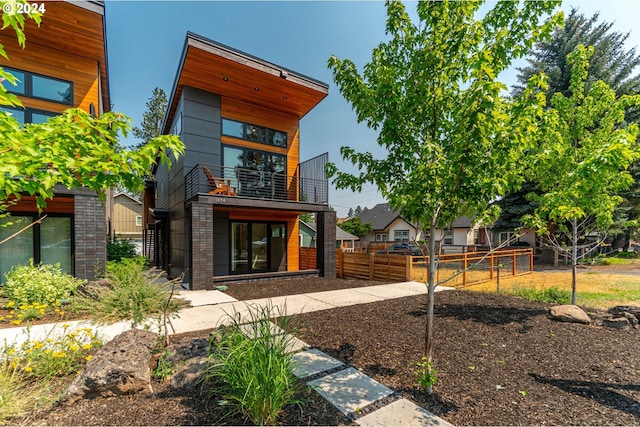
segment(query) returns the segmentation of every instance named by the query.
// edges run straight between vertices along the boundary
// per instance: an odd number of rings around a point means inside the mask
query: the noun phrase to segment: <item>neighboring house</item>
[[[435,238],[442,241],[441,249],[446,253],[455,252],[467,252],[474,249],[477,246],[481,246],[486,245],[491,234],[487,234],[485,227],[475,224],[471,217],[461,216],[454,221],[450,228],[446,229],[437,229],[435,233]],[[428,239],[428,233],[425,231],[425,239]]]
[[[18,96],[25,108],[1,107],[23,123],[39,123],[72,107],[80,108],[97,116],[110,109],[104,15],[104,2],[56,2],[46,3],[46,14],[39,28],[32,20],[25,20],[26,47],[22,49],[18,44],[14,30],[9,27],[1,31],[2,43],[11,61],[0,57],[0,65],[20,80],[18,87],[4,82],[5,88]],[[0,246],[0,281],[4,279],[4,274],[15,265],[27,264],[31,258],[37,263],[59,264],[63,271],[81,278],[92,279],[97,268],[103,270],[106,260],[106,210],[96,193],[84,190],[69,190],[59,185],[53,199],[47,201],[47,207],[41,214],[37,211],[34,197],[23,196],[20,202],[10,208],[11,218],[0,219],[2,223],[13,222],[9,227],[0,227],[0,241],[46,214],[46,219]]]
[[[315,222],[307,222],[300,220],[299,228],[300,246],[303,247],[316,247],[316,226]],[[340,227],[336,226],[336,248],[343,248],[351,251],[355,246],[355,241],[359,240],[358,237],[341,229]]]
[[[119,238],[138,240],[142,239],[143,222],[142,213],[142,201],[134,197],[123,192],[119,192],[113,196],[111,221],[113,235]]]
[[[372,209],[367,209],[362,212],[360,216],[363,223],[370,223],[374,231],[363,238],[363,242],[378,242],[376,243],[389,242],[414,241],[420,238],[421,234],[415,225],[405,220],[397,213],[391,210],[388,203],[376,204]]]
[[[191,289],[208,289],[216,282],[241,278],[300,274],[298,216],[303,213],[315,213],[319,229],[316,241],[318,270],[310,273],[335,278],[335,212],[330,211],[328,203],[328,184],[324,171],[327,154],[301,163],[299,156],[300,150],[299,121],[327,96],[329,85],[192,33],[187,33],[164,123],[164,133],[179,135],[187,149],[168,171],[164,165],[152,171],[155,178],[155,188],[150,184],[144,198],[146,212],[151,209],[146,225],[149,240],[160,252],[156,257],[172,277],[184,274],[184,285]]]

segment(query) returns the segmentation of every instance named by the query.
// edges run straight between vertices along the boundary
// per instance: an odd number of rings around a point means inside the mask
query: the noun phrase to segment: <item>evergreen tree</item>
[[[359,217],[362,213],[362,209],[360,205],[358,205],[355,210],[354,212],[354,216],[357,217]]]
[[[134,127],[132,131],[135,137],[143,140],[137,146],[136,148],[140,148],[154,138],[162,134],[162,126],[167,108],[168,104],[167,98],[164,90],[156,86],[152,91],[152,95],[149,99],[146,104],[147,109],[143,115],[143,119],[140,127]]]
[[[527,66],[518,69],[518,84],[513,87],[512,95],[516,96],[521,94],[529,78],[543,71],[548,76],[547,103],[555,93],[560,93],[566,97],[572,96],[569,89],[571,72],[566,56],[580,44],[594,47],[594,52],[589,61],[587,88],[600,79],[615,91],[617,99],[623,95],[634,95],[640,93],[640,75],[634,74],[640,62],[640,55],[636,54],[636,48],[625,49],[624,44],[630,35],[614,31],[612,22],[599,22],[599,13],[595,14],[589,18],[579,12],[575,7],[565,19],[564,26],[556,29],[548,41],[539,41],[529,53]],[[503,209],[496,226],[501,229],[516,228],[521,225],[520,218],[525,214],[531,214],[536,206],[526,198],[527,194],[535,190],[535,185],[525,183],[520,190],[507,195],[497,203]],[[631,170],[635,183],[631,188],[620,193],[624,200],[615,215],[619,221],[617,225],[624,224],[627,220],[640,218],[640,165],[632,165]],[[627,123],[640,123],[640,108],[632,107],[627,109],[625,117]],[[626,238],[618,241],[628,243],[628,233]]]
[[[354,212],[353,208],[349,208],[348,214],[348,218],[353,218],[354,216]]]

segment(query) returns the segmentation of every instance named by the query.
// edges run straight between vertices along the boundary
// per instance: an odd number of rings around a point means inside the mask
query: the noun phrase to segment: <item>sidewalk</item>
[[[361,426],[435,425],[446,426],[450,424],[407,400],[401,398],[395,392],[358,371],[296,339],[293,358],[294,362],[294,374],[303,380],[342,412]],[[181,291],[180,296],[190,301],[192,307],[180,311],[179,317],[171,320],[176,333],[190,332],[215,328],[228,322],[229,315],[238,313],[245,318],[250,306],[269,304],[288,314],[304,313],[341,307],[425,294],[427,290],[425,283],[411,282],[391,284],[261,299],[238,301],[221,291]],[[0,329],[0,343],[20,343],[28,339],[43,339],[63,332],[65,324],[48,324],[22,328]],[[106,326],[97,326],[87,321],[66,321],[69,329],[92,327],[106,342],[131,327],[129,322],[121,322]],[[376,403],[384,406],[361,417],[359,413],[368,406]],[[154,331],[157,327],[156,322],[150,321],[149,326]],[[436,292],[451,288],[437,287]]]

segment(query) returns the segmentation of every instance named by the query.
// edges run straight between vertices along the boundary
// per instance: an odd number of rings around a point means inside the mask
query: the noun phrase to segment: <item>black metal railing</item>
[[[317,204],[328,204],[328,180],[321,179],[302,178],[298,176],[290,176],[280,173],[236,167],[225,167],[217,165],[198,164],[188,172],[185,178],[185,199],[187,200],[199,194],[213,194],[221,196],[238,197],[245,197],[259,199],[306,202]]]

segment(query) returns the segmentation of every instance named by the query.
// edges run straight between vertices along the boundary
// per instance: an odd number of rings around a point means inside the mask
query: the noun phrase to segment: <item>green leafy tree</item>
[[[402,3],[395,1],[386,1],[387,15],[386,31],[389,39],[373,49],[371,61],[364,66],[362,75],[353,62],[332,56],[328,63],[341,93],[352,105],[359,121],[380,132],[376,142],[391,154],[380,160],[368,152],[359,152],[349,147],[341,147],[342,157],[354,164],[360,172],[356,175],[340,171],[332,163],[326,168],[337,187],[360,191],[364,183],[373,183],[395,212],[436,236],[436,229],[447,229],[461,213],[483,219],[490,217],[487,204],[519,182],[519,160],[536,132],[536,115],[541,113],[540,96],[536,97],[531,92],[540,79],[534,76],[522,97],[512,101],[500,95],[507,88],[497,80],[498,74],[510,66],[513,59],[523,56],[540,37],[549,35],[552,29],[563,17],[559,14],[549,20],[545,17],[559,3],[554,1],[519,2],[500,2],[481,19],[476,18],[481,2],[445,1],[438,2],[424,1],[417,4],[418,25],[412,23]],[[438,255],[435,239],[429,239],[429,252],[427,324],[425,330],[425,357],[431,362],[432,348],[434,296]]]
[[[349,233],[353,234],[361,239],[368,234],[373,233],[373,226],[369,223],[363,223],[360,217],[354,217],[340,224],[340,228]]]
[[[518,84],[514,86],[512,94],[518,95],[523,91],[530,77],[542,72],[548,76],[548,87],[545,93],[548,103],[556,92],[570,97],[570,82],[571,70],[567,57],[579,44],[594,47],[594,52],[589,61],[587,86],[601,79],[614,90],[617,96],[640,94],[640,75],[635,72],[640,64],[640,56],[636,52],[636,48],[626,49],[625,44],[630,34],[626,34],[614,31],[612,22],[601,22],[597,13],[588,18],[573,7],[562,27],[557,28],[552,34],[551,39],[537,42],[527,56],[527,66],[518,69]],[[522,226],[521,219],[523,215],[533,213],[536,205],[525,196],[533,190],[533,183],[525,184],[521,190],[508,194],[499,202],[502,212],[496,226],[513,226],[512,229]],[[618,225],[623,226],[640,217],[640,165],[633,165],[634,186],[620,193],[625,200],[617,209],[616,216]],[[638,123],[640,119],[640,108],[630,108],[625,113],[626,121]],[[630,235],[625,238],[620,242],[628,244]]]
[[[578,245],[582,230],[589,226],[596,230],[602,230],[612,224],[614,208],[623,200],[618,194],[633,183],[633,178],[628,170],[629,165],[640,156],[640,151],[636,143],[638,128],[636,124],[624,126],[624,117],[626,109],[640,106],[640,95],[616,97],[616,92],[601,80],[588,84],[588,61],[594,51],[593,47],[578,45],[574,51],[566,57],[571,69],[569,96],[557,92],[552,98],[550,107],[543,116],[543,132],[538,148],[531,153],[532,158],[531,177],[536,183],[542,194],[532,193],[530,197],[538,204],[534,214],[525,217],[525,222],[553,241],[553,232],[550,228],[551,224],[571,238],[572,278],[572,303],[576,304],[576,293]]]
[[[158,160],[168,164],[184,152],[184,144],[176,136],[158,136],[138,150],[128,150],[121,148],[117,141],[121,135],[125,136],[130,129],[130,121],[124,114],[110,112],[95,118],[83,110],[71,108],[44,123],[22,125],[8,113],[0,111],[0,151],[3,160],[0,164],[0,209],[4,209],[25,193],[36,196],[38,207],[45,207],[45,199],[53,197],[56,184],[70,188],[86,188],[96,191],[104,198],[106,189],[121,186],[132,192],[139,192],[144,186],[143,178]],[[25,47],[24,19],[33,19],[39,24],[41,20],[40,15],[6,14],[2,14],[3,28],[11,27],[15,30],[20,46]],[[0,105],[22,106],[19,99],[6,91],[4,86],[0,84]],[[16,83],[15,77],[0,68],[0,76],[12,85]],[[0,55],[8,59],[2,44],[0,42]]]
[[[138,144],[136,148],[139,148],[146,144],[154,138],[162,135],[163,131],[162,127],[168,104],[168,102],[165,91],[159,87],[155,87],[152,92],[152,95],[146,103],[147,110],[143,114],[143,119],[140,127],[135,127],[131,130],[134,136],[142,140],[142,142]]]

